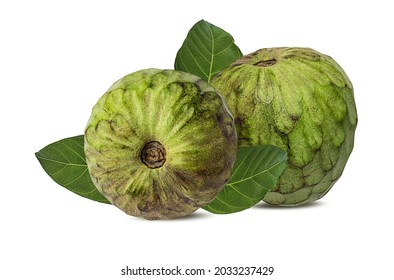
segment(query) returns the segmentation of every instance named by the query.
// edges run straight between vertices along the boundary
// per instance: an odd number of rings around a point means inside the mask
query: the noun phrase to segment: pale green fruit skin
[[[210,202],[223,187],[230,177],[237,149],[237,138],[233,118],[221,96],[207,83],[194,75],[174,70],[145,69],[128,75],[114,83],[100,99],[94,107],[85,131],[85,151],[89,172],[96,187],[109,201],[129,215],[152,220],[159,219],[173,219],[187,215]],[[153,141],[159,142],[165,149],[165,162],[159,167],[151,168],[141,160],[145,145]],[[163,151],[155,148],[151,154],[156,161],[155,155],[164,155]]]
[[[285,48],[276,48],[262,49],[243,57],[225,69],[214,78],[211,83],[225,99],[235,119],[240,146],[246,146],[262,144],[271,144],[279,147],[288,152],[288,163],[277,187],[266,195],[264,201],[271,204],[285,206],[301,205],[321,198],[329,191],[341,175],[354,146],[354,139],[357,122],[357,114],[352,85],[344,70],[330,57],[309,48]]]

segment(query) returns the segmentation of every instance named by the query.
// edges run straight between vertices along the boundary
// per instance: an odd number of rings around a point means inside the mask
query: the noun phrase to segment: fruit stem
[[[141,152],[141,159],[144,164],[148,167],[152,169],[159,168],[163,166],[166,160],[166,151],[163,145],[160,143],[156,141],[152,141],[147,143],[144,147]]]

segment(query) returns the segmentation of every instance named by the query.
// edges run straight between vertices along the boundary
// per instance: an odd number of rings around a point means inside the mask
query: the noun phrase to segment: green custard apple
[[[230,178],[237,150],[237,138],[234,120],[223,99],[214,88],[197,76],[174,70],[145,69],[128,75],[114,83],[94,106],[85,131],[85,153],[91,178],[98,190],[113,204],[130,215],[151,220],[160,219],[173,219],[187,215],[212,201]]]
[[[225,69],[214,78],[211,83],[224,97],[234,117],[240,146],[247,146],[263,144],[271,144],[286,150],[288,154],[288,163],[277,187],[267,194],[263,201],[271,204],[285,206],[301,205],[321,198],[331,189],[342,173],[354,146],[354,139],[357,122],[357,114],[352,84],[342,68],[330,57],[309,48],[284,48],[265,48],[244,56]]]

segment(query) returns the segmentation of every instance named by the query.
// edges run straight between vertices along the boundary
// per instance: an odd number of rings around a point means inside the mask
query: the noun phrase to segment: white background
[[[201,268],[213,270],[215,266],[275,266],[273,276],[243,276],[238,279],[393,279],[393,181],[393,72],[392,9],[388,1],[245,1],[117,1],[2,1],[0,5],[0,29],[1,33],[0,56],[0,142],[1,188],[0,279],[148,279],[119,275],[125,266]],[[280,209],[260,205],[252,209],[233,215],[214,215],[201,210],[186,218],[172,221],[147,221],[129,216],[112,206],[98,203],[77,196],[53,182],[42,169],[33,154],[48,144],[66,137],[82,134],[93,105],[113,82],[124,75],[145,68],[173,68],[174,58],[189,29],[200,19],[204,19],[231,33],[245,55],[262,47],[297,46],[310,47],[331,56],[344,68],[354,85],[359,118],[355,147],[342,177],[330,192],[320,201],[304,207]],[[152,277],[156,279],[223,279],[228,277]]]

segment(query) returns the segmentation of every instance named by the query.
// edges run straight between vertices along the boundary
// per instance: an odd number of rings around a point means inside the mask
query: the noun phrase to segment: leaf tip
[[[35,151],[34,155],[37,160],[40,161],[40,158],[41,150],[36,152]]]

